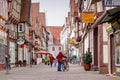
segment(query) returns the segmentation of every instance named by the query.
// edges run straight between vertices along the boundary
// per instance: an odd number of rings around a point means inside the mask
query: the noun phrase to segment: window
[[[61,50],[61,47],[59,47],[59,50]]]
[[[103,5],[102,1],[101,1],[97,3],[97,12],[103,12]]]
[[[55,47],[52,47],[52,51],[55,51]]]
[[[20,25],[19,29],[20,27],[20,31],[22,31],[22,25]]]
[[[116,65],[120,65],[120,32],[116,34],[115,35],[115,54],[116,58],[115,56],[116,61],[115,59]]]
[[[23,32],[24,31],[24,27],[23,23],[19,23],[18,28],[18,32]]]

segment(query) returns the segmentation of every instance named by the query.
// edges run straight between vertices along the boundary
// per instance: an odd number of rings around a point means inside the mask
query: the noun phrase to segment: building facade
[[[52,54],[53,54],[54,57],[56,57],[58,53],[58,52],[62,50],[62,47],[60,41],[60,34],[62,30],[62,26],[47,26],[46,28],[49,33],[48,47],[48,51]]]
[[[7,6],[8,8],[7,1],[8,0],[1,0],[0,3],[0,69],[3,69],[4,67],[5,59],[4,61],[5,52],[6,54],[5,50],[7,47],[7,32],[6,28],[5,23],[6,22],[8,18],[8,13],[7,15],[8,10]]]

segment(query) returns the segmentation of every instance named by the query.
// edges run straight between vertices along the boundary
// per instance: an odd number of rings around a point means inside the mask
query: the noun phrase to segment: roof
[[[60,39],[60,34],[62,30],[62,26],[47,26],[46,28],[49,33],[50,30],[51,34],[52,32],[53,38],[58,39]]]

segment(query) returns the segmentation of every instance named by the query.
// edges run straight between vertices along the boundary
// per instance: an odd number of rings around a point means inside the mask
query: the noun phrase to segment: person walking
[[[67,58],[68,57],[64,56],[62,52],[60,51],[57,56],[58,57],[56,57],[58,61],[58,65],[57,70],[60,71],[61,71],[62,60],[63,58]]]
[[[5,56],[5,63],[6,67],[5,65],[6,69],[6,72],[8,75],[9,71],[10,70],[11,70],[10,60],[10,56],[11,55],[7,54]]]
[[[46,64],[49,65],[50,61],[50,57],[48,56],[46,56],[45,61],[45,66]]]
[[[50,56],[50,65],[52,68],[53,62],[55,59],[51,53]]]

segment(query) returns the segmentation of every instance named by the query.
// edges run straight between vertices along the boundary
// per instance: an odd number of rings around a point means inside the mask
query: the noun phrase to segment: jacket
[[[58,62],[61,62],[63,58],[68,58],[61,53],[63,52],[59,52],[56,58],[57,58]]]

